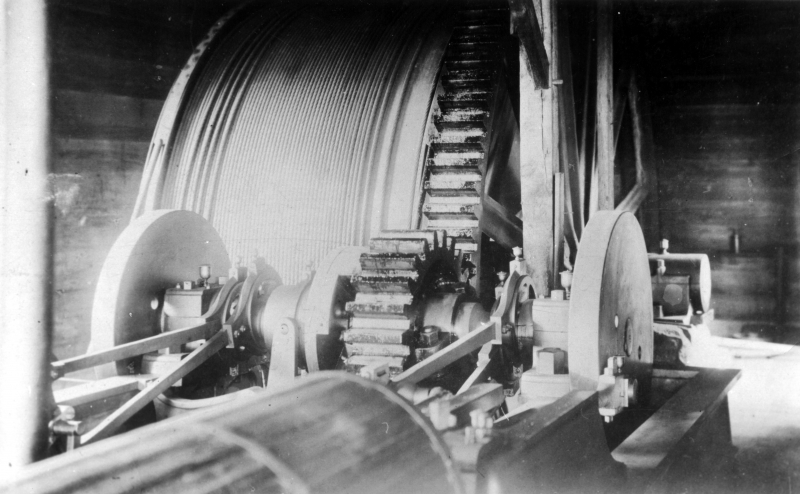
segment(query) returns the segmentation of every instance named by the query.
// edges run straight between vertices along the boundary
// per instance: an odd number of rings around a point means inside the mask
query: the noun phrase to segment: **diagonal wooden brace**
[[[392,378],[391,382],[395,385],[406,384],[415,384],[419,382],[450,364],[480,348],[485,344],[495,339],[495,323],[488,322],[447,347]]]
[[[225,331],[219,331],[202,346],[192,352],[171,372],[158,378],[150,383],[141,391],[117,410],[106,418],[96,427],[81,438],[82,444],[87,444],[109,436],[137,412],[180,379],[184,377],[190,372],[227,345],[229,337]]]
[[[51,368],[55,378],[60,377],[68,373],[126,359],[173,346],[211,337],[220,329],[221,325],[217,319],[198,326],[168,332],[147,338],[116,346],[112,348],[51,363]]]
[[[532,0],[508,0],[511,13],[512,24],[519,39],[520,47],[526,56],[527,67],[537,88],[546,89],[550,86],[549,75],[550,69],[542,33]]]

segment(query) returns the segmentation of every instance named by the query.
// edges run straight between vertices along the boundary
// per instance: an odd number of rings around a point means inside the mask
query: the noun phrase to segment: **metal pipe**
[[[0,314],[0,394],[3,398],[0,429],[3,446],[0,450],[0,480],[14,477],[22,466],[39,458],[46,444],[47,432],[49,379],[48,370],[51,347],[52,217],[52,196],[47,188],[50,168],[48,51],[45,0],[1,0],[2,14],[0,18],[0,55],[3,67],[0,134],[4,164],[2,171],[0,244],[4,290]]]

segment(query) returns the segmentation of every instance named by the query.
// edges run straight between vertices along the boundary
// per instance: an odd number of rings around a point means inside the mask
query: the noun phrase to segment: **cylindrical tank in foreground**
[[[340,372],[321,372],[302,380],[297,388],[275,395],[256,392],[253,397],[145,427],[34,465],[24,473],[21,481],[0,491],[4,493],[164,493],[187,492],[197,493],[410,492],[462,492],[447,449],[428,420],[406,401],[382,385]]]

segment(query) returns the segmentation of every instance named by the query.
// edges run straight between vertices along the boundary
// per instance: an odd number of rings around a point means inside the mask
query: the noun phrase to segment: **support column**
[[[51,230],[52,198],[48,188],[49,160],[50,156],[46,13],[45,0],[3,0],[0,18],[0,57],[3,69],[0,85],[0,139],[3,161],[0,196],[0,248],[2,263],[3,295],[0,308],[0,422],[0,481],[14,478],[22,466],[40,458],[47,441],[47,425],[51,412],[48,405],[51,331],[52,234]]]
[[[525,68],[530,66],[525,50],[520,48],[520,162],[524,247],[525,256],[537,296],[548,296],[553,285],[554,241],[554,143],[558,143],[557,130],[553,125],[553,107],[554,101],[552,91],[536,85],[532,74]],[[552,59],[553,0],[534,1],[538,23],[541,28],[543,42],[548,60]],[[549,69],[555,66],[551,63]]]
[[[615,206],[614,201],[614,148],[615,142],[614,131],[613,81],[612,0],[598,0],[597,23],[597,161],[598,187],[598,210],[613,210]]]

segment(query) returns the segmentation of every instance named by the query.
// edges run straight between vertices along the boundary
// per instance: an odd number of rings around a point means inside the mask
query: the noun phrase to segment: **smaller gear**
[[[343,335],[346,353],[346,369],[357,374],[364,366],[374,368],[387,364],[390,376],[398,374],[417,360],[428,356],[447,342],[447,338],[433,337],[434,329],[427,327],[423,332],[426,301],[436,299],[439,294],[465,292],[470,287],[461,281],[460,261],[454,254],[454,244],[444,231],[393,230],[384,232],[370,240],[368,253],[362,254],[360,261],[362,272],[353,278],[353,285],[357,291],[355,300],[347,304],[350,321],[348,329]]]

